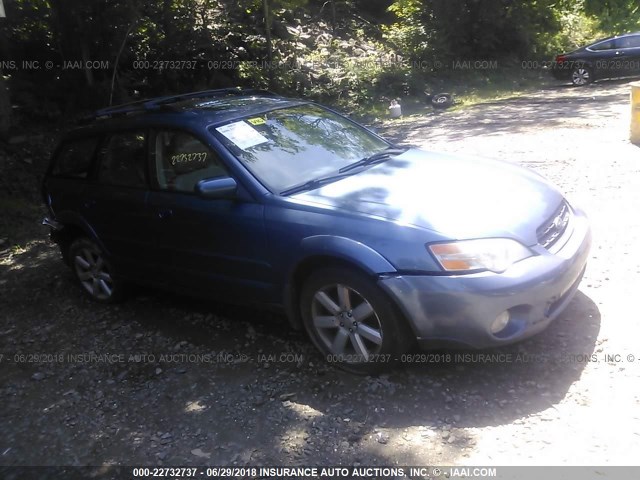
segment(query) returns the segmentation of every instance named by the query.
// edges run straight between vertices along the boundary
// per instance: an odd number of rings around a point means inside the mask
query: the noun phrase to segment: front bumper
[[[587,218],[582,211],[575,210],[571,222],[555,250],[548,251],[541,246],[533,247],[536,255],[515,264],[503,274],[488,272],[465,275],[400,275],[380,278],[379,284],[397,304],[409,322],[421,346],[427,347],[445,342],[452,342],[478,348],[509,344],[526,338],[539,332],[549,325],[568,305],[576,291],[584,273],[591,244],[591,233]],[[495,335],[491,333],[491,325],[498,315],[508,310],[510,314],[510,322],[504,330]]]

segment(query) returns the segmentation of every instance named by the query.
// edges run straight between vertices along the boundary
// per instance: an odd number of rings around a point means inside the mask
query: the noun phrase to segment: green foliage
[[[543,32],[538,35],[538,43],[541,53],[551,57],[554,53],[567,52],[580,47],[606,35],[600,30],[598,20],[594,17],[587,14],[584,7],[584,0],[578,0],[574,1],[567,1],[562,4],[553,12],[557,23],[559,24],[559,30],[551,32]]]
[[[640,21],[640,8],[636,0],[585,0],[567,0],[539,0],[528,2],[515,2],[511,0],[395,0],[388,9],[395,15],[395,21],[383,27],[387,40],[398,47],[403,54],[413,58],[428,55],[435,55],[441,58],[462,60],[500,58],[526,58],[547,56],[555,52],[583,44],[602,33],[599,27],[606,31],[620,30],[623,23],[629,29]]]
[[[422,0],[397,0],[388,7],[388,11],[395,15],[396,21],[388,25],[383,25],[382,28],[384,34],[384,38],[400,52],[412,59],[418,59],[427,52],[430,46],[426,23],[422,21],[424,6]]]
[[[617,33],[617,34],[640,30],[640,3],[636,0],[585,0],[585,11],[587,14],[594,15],[598,20],[600,27],[608,33]]]
[[[580,46],[595,38],[640,28],[640,2],[634,0],[166,0],[4,0],[7,16],[0,25],[0,53],[2,60],[52,62],[53,68],[5,70],[13,101],[32,111],[44,110],[48,116],[103,106],[112,95],[111,84],[114,79],[113,97],[116,102],[132,100],[134,95],[149,96],[182,91],[240,85],[272,88],[287,94],[305,95],[330,103],[351,106],[382,103],[389,98],[417,94],[442,81],[469,81],[462,73],[411,65],[499,59],[501,64],[518,64],[520,60],[547,57]],[[64,68],[65,61],[108,60],[108,68]],[[189,61],[195,68],[162,68],[165,61]]]

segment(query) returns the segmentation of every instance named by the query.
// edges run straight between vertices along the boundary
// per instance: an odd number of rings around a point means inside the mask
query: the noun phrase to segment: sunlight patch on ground
[[[43,240],[34,240],[22,245],[15,245],[9,248],[4,254],[0,256],[0,266],[7,266],[9,271],[23,269],[26,263],[33,267],[34,259],[25,257],[28,254],[35,248],[43,246],[46,242]],[[35,257],[36,263],[38,263],[49,259],[52,255],[52,249],[38,253]]]
[[[194,401],[187,402],[186,406],[184,411],[187,413],[198,413],[203,411],[208,408],[207,407],[207,406],[202,404],[200,400]]]
[[[282,403],[284,407],[289,409],[294,412],[300,417],[305,419],[310,420],[321,417],[325,414],[307,405],[302,404],[290,401],[286,401]]]
[[[323,417],[323,413],[310,406],[288,400],[282,403],[283,407],[293,412],[302,420],[306,420],[305,424],[293,426],[286,431],[280,438],[280,445],[283,450],[293,450],[303,449],[312,435],[307,430],[307,426],[312,424],[313,420]]]

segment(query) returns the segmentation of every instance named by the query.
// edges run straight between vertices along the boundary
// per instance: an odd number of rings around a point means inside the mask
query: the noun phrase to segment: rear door
[[[237,198],[227,199],[203,198],[195,193],[195,185],[202,179],[230,176],[228,170],[213,150],[204,142],[189,132],[167,129],[156,131],[154,142],[153,181],[155,188],[149,197],[149,204],[153,212],[155,224],[154,230],[159,255],[177,288],[200,294],[211,294],[217,296],[239,295],[246,301],[263,301],[271,295],[271,267],[267,260],[263,205],[255,201],[239,186],[240,193]]]
[[[144,130],[132,130],[109,133],[105,136],[97,154],[96,163],[95,183],[86,191],[84,205],[85,217],[107,249],[115,264],[116,268],[130,278],[143,281],[155,280],[157,270],[152,253],[153,237],[151,232],[152,220],[147,200],[149,193],[148,170],[148,132]]]

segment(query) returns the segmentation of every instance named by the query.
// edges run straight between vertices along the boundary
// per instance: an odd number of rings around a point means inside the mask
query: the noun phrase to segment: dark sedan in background
[[[560,80],[570,81],[577,86],[584,86],[595,80],[640,75],[640,32],[636,32],[604,39],[571,52],[557,56],[552,69],[553,76]]]

